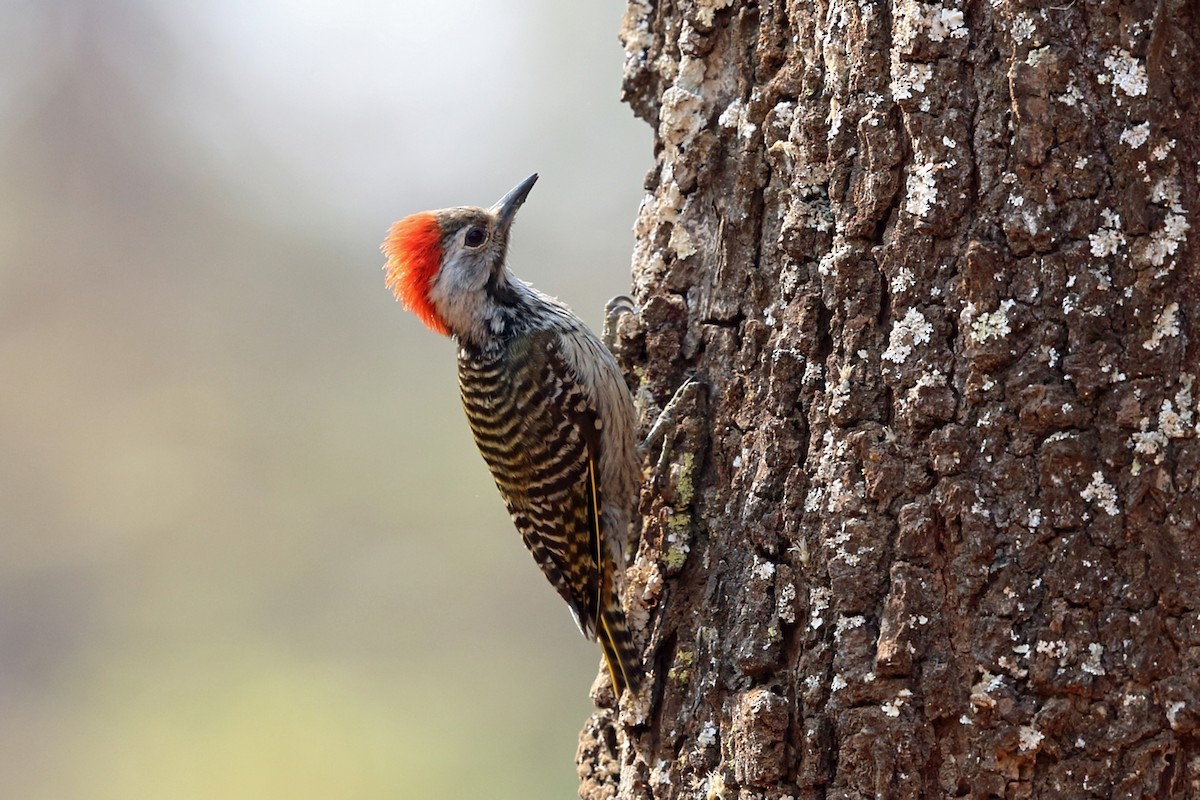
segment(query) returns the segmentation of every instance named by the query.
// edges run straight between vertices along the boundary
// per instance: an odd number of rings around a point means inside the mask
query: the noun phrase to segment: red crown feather
[[[407,309],[411,311],[432,330],[443,335],[449,335],[448,328],[434,307],[429,297],[430,284],[441,266],[442,252],[440,243],[441,231],[435,216],[427,211],[409,216],[393,224],[381,248],[387,258],[386,271],[386,284]]]

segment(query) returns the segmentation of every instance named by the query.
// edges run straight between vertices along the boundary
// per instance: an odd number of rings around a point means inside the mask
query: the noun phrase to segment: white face
[[[489,310],[492,300],[487,287],[505,283],[504,262],[507,246],[507,231],[499,229],[497,213],[479,208],[460,208],[437,212],[443,235],[441,243],[443,252],[442,267],[431,283],[429,294],[431,302],[452,333],[461,338],[479,331],[493,315]]]

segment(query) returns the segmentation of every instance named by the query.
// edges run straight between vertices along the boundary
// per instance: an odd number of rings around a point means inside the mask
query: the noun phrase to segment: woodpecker
[[[626,688],[638,692],[642,662],[630,636],[620,600],[628,525],[640,477],[633,401],[613,356],[594,333],[568,307],[516,278],[505,264],[511,225],[538,177],[534,173],[489,208],[459,207],[413,214],[393,224],[381,248],[386,258],[386,283],[398,300],[432,330],[456,340],[460,395],[473,436],[521,537],[548,580],[566,601],[583,635],[600,643],[616,697]]]

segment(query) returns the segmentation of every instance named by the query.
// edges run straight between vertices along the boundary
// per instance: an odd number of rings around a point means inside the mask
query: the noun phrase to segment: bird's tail
[[[626,624],[626,620],[617,595],[610,586],[605,594],[605,601],[600,611],[597,635],[612,682],[615,696],[619,698],[626,687],[635,695],[641,687],[642,668],[641,658]]]

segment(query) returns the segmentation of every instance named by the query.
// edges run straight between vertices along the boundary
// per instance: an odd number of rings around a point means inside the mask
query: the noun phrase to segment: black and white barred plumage
[[[584,634],[601,644],[617,696],[626,686],[636,692],[641,681],[641,660],[628,629],[620,601],[627,532],[640,476],[633,403],[615,360],[594,333],[567,307],[513,277],[505,265],[509,226],[537,176],[532,176],[491,209],[459,208],[427,213],[437,227],[420,214],[397,223],[383,248],[389,257],[389,284],[433,329],[451,333],[457,341],[460,393],[474,438],[522,539],[553,586],[566,601]],[[436,247],[419,238],[426,230]],[[435,251],[438,264],[423,262]]]

